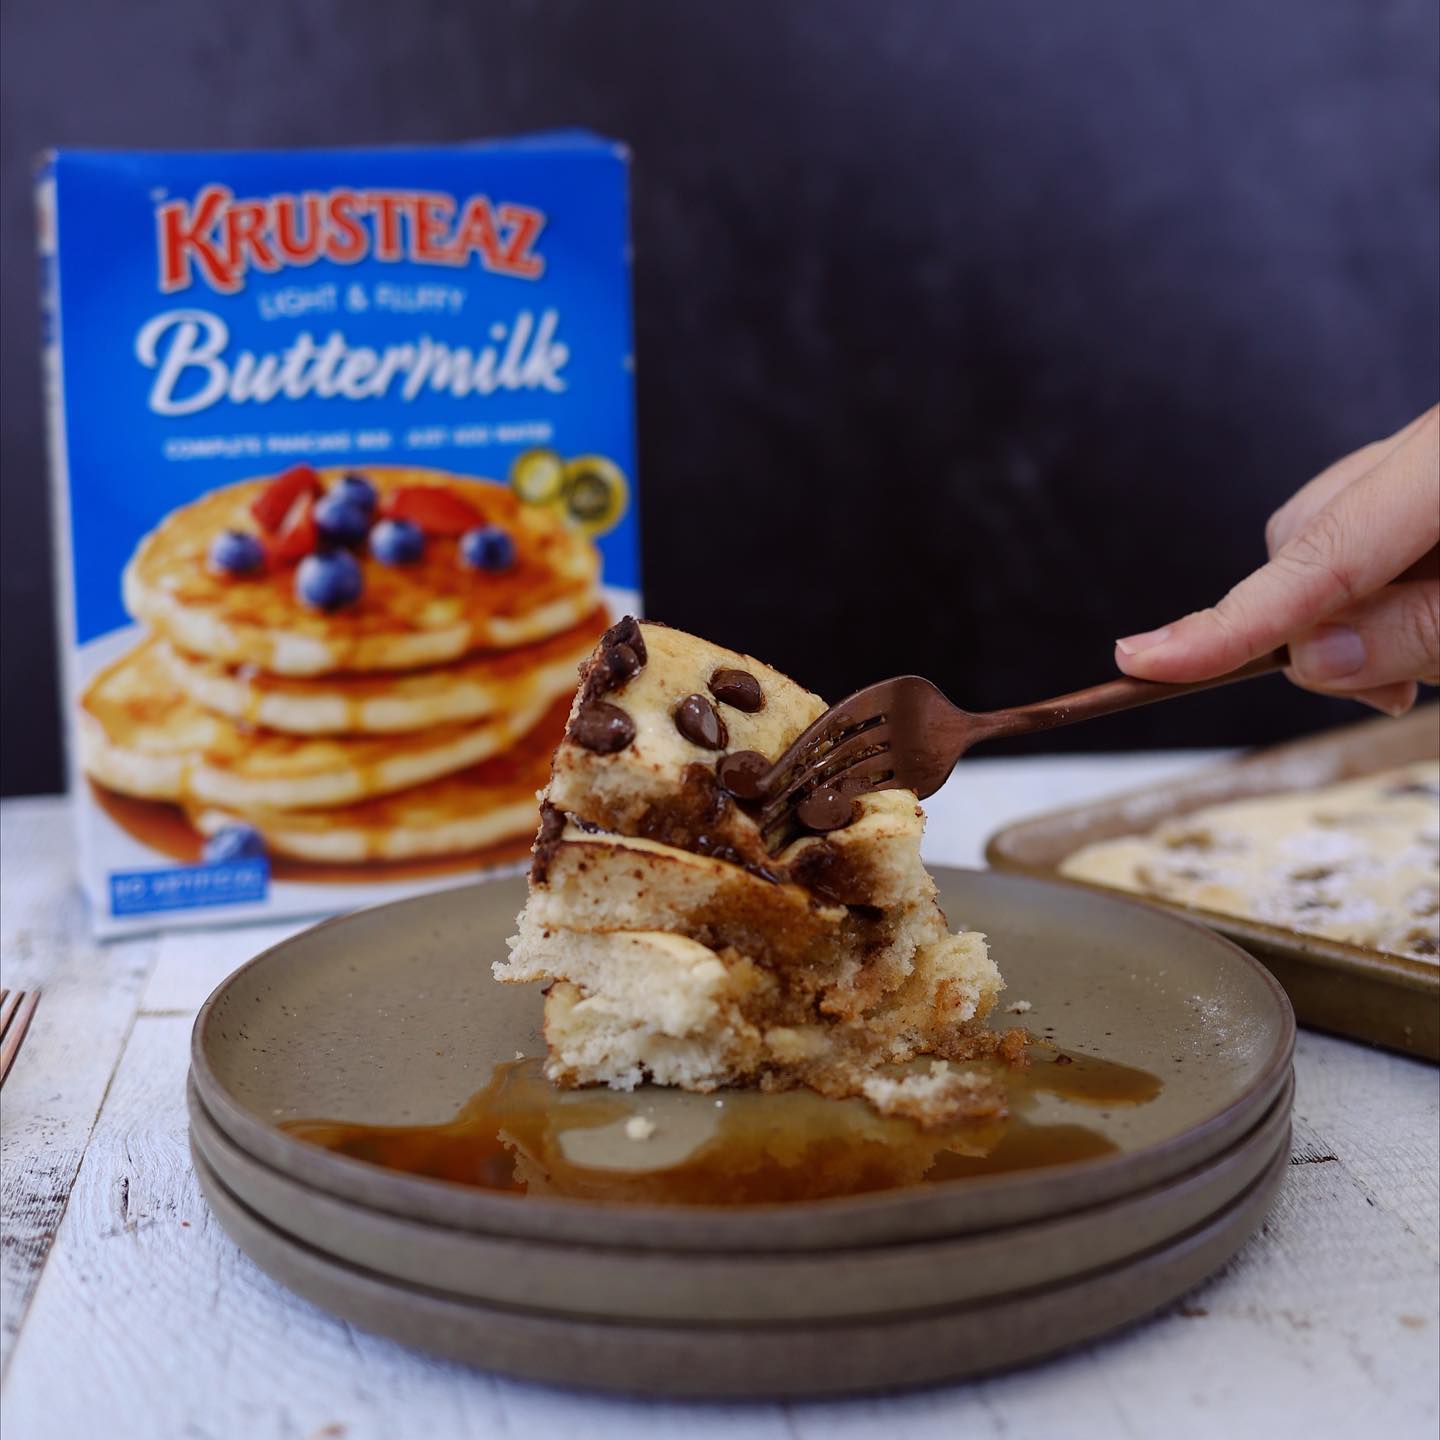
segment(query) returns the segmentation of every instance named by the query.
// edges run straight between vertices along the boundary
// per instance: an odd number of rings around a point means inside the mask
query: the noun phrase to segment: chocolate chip
[[[881,907],[868,904],[851,904],[847,908],[851,915],[862,921],[870,923],[879,923],[885,919],[886,911]]]
[[[738,799],[747,801],[760,799],[764,792],[763,781],[771,767],[768,758],[759,752],[751,750],[738,751],[724,757],[717,765],[716,773],[720,784],[725,790]]]
[[[638,621],[632,616],[626,616],[605,632],[601,640],[601,648],[606,649],[623,645],[628,646],[635,655],[639,666],[643,666],[648,658],[645,644]]]
[[[724,748],[728,740],[727,728],[710,701],[700,694],[691,694],[682,701],[674,713],[675,724],[681,735],[695,744],[707,749],[719,750]]]
[[[534,857],[531,868],[531,878],[534,884],[543,884],[548,877],[550,864],[566,824],[566,815],[547,801],[543,801],[540,810],[540,824],[536,840],[532,848]]]
[[[636,732],[633,720],[623,709],[604,701],[592,700],[581,707],[570,727],[570,736],[576,743],[598,754],[610,754],[622,750],[632,742]]]
[[[855,801],[834,786],[820,786],[796,806],[795,814],[800,823],[810,830],[820,832],[834,830],[849,824],[854,817]]]
[[[647,657],[646,647],[638,623],[631,617],[626,617],[604,633],[593,656],[582,667],[582,703],[594,700],[623,685],[644,667]]]
[[[564,830],[566,822],[564,813],[546,800],[541,807],[541,819],[536,844],[541,847],[552,845]]]
[[[609,651],[606,658],[607,667],[617,683],[622,683],[638,673],[643,663],[638,652],[630,644],[620,643]]]
[[[853,858],[826,839],[804,846],[789,865],[789,878],[810,890],[821,899],[847,904],[870,903],[872,887],[865,872],[856,868]]]
[[[719,701],[747,713],[756,713],[764,707],[765,697],[760,685],[753,675],[743,669],[729,668],[718,668],[712,675],[708,683],[712,695]]]
[[[622,686],[642,668],[639,658],[633,648],[625,643],[597,653],[586,675],[585,681],[586,699],[595,699]]]

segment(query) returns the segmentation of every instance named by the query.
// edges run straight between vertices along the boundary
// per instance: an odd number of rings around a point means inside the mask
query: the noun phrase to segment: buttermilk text
[[[390,396],[410,402],[423,393],[447,393],[458,398],[524,391],[560,394],[568,388],[563,372],[571,352],[559,336],[559,312],[521,310],[511,321],[490,323],[483,341],[472,345],[450,345],[425,336],[380,348],[351,343],[339,328],[320,339],[304,330],[281,350],[261,351],[232,347],[229,328],[218,314],[198,308],[178,308],[157,315],[141,327],[134,342],[137,360],[156,373],[148,397],[149,410],[160,416],[189,416],[218,404],[266,404],[278,398],[362,400]]]

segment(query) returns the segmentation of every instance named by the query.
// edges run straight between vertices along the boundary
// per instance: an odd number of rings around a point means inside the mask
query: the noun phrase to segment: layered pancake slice
[[[309,676],[339,672],[407,670],[443,664],[477,649],[507,649],[540,641],[579,624],[598,604],[599,555],[589,538],[549,506],[526,505],[505,485],[426,469],[376,465],[365,469],[362,483],[373,493],[376,515],[416,515],[428,526],[417,554],[382,561],[363,543],[352,552],[359,593],[327,607],[306,603],[297,586],[297,562],[318,549],[305,507],[314,497],[300,494],[294,502],[297,517],[263,526],[267,500],[284,477],[266,477],[218,489],[179,509],[142,540],[124,574],[125,605],[133,616],[165,634],[182,652],[227,665],[251,665],[276,675]],[[494,529],[506,536],[507,564],[489,569],[468,564],[461,549],[468,527]],[[240,535],[247,550],[263,549],[266,559],[243,573],[225,573],[214,565],[213,545],[230,531]],[[330,497],[346,479],[346,471],[311,471],[320,494]]]
[[[576,673],[608,622],[603,606],[567,631],[520,649],[477,652],[447,665],[410,672],[335,675],[305,679],[270,674],[251,666],[229,666],[184,654],[166,642],[158,651],[176,685],[198,705],[244,724],[297,735],[358,734],[397,734],[528,710],[538,699],[545,702],[574,690]]]
[[[175,687],[158,641],[150,639],[98,675],[82,695],[80,709],[81,764],[88,775],[113,790],[141,798],[208,803],[238,810],[311,810],[352,805],[454,774],[500,754],[535,727],[550,707],[574,689],[574,674],[559,667],[508,712],[467,724],[444,725],[396,736],[299,736],[252,729],[201,708]]]
[[[886,1070],[924,1055],[955,1061],[992,1053],[1003,1041],[982,1025],[1003,984],[980,934],[951,934],[918,854],[923,818],[914,794],[895,790],[853,799],[848,817],[825,833],[803,835],[771,854],[750,811],[725,788],[719,762],[741,750],[775,758],[824,707],[823,701],[758,661],[664,627],[627,620],[609,631],[587,664],[542,807],[529,900],[499,979],[551,981],[546,1000],[547,1074],[562,1084],[602,1083],[627,1089],[646,1079],[705,1091],[725,1084],[807,1085],[828,1095],[863,1094],[879,1107],[933,1124],[964,1114],[996,1112],[995,1087],[958,1068],[907,1076]]]
[[[533,835],[537,813],[537,792],[546,784],[552,751],[563,732],[569,702],[562,701],[552,707],[536,726],[504,753],[482,763],[418,786],[344,807],[320,810],[239,809],[192,801],[185,806],[189,821],[207,837],[240,822],[260,833],[269,854],[312,863],[342,865],[410,861],[492,849]]]

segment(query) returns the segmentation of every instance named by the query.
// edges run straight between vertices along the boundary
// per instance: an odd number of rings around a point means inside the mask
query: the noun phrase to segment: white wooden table
[[[513,1382],[432,1360],[356,1330],[292,1296],[257,1270],[210,1220],[188,1163],[183,1089],[190,1027],[199,1003],[234,966],[297,926],[185,932],[100,946],[89,939],[63,801],[38,798],[3,805],[3,983],[44,991],[30,1035],[3,1090],[3,1424],[5,1440],[109,1440],[452,1437],[741,1437],[1015,1437],[1196,1440],[1380,1435],[1432,1440],[1437,1432],[1437,1342],[1440,1338],[1440,1084],[1434,1067],[1305,1032],[1297,1055],[1296,1140],[1291,1172],[1267,1224],[1225,1271],[1164,1315],[1112,1339],[1016,1374],[924,1393],[823,1404],[688,1405],[605,1398]],[[929,859],[978,865],[984,834],[1023,813],[1171,775],[1203,758],[1194,755],[971,761],[930,807]]]

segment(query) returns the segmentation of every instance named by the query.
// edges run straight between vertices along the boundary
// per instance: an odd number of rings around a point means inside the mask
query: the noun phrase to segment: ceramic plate
[[[635,1321],[782,1322],[896,1314],[971,1301],[1055,1283],[1134,1258],[1201,1225],[1255,1184],[1289,1145],[1292,1080],[1254,1130],[1234,1146],[1175,1180],[1066,1216],[946,1240],[840,1250],[747,1254],[621,1249],[486,1236],[388,1215],[312,1189],[249,1156],[219,1132],[190,1088],[191,1149],[240,1204],[301,1244],[403,1283],[446,1291],[480,1301],[561,1313]]]
[[[1440,751],[1440,706],[1425,705],[1400,721],[1381,717],[1277,746],[1202,771],[1170,784],[1118,795],[1019,821],[996,833],[987,844],[986,859],[996,868],[1053,879],[1066,857],[1092,842],[1145,832],[1166,820],[1211,805],[1262,794],[1317,788],[1434,756]],[[1440,966],[1245,918],[1192,910],[1154,896],[1147,903],[1201,920],[1260,958],[1284,986],[1302,1023],[1433,1060],[1440,1060]],[[1116,893],[1081,881],[1061,881],[1108,894]]]
[[[985,930],[1009,987],[1005,1001],[1030,1001],[1024,1024],[1074,1052],[1090,1052],[1152,1073],[1162,1083],[1158,1097],[1144,1106],[1102,1108],[1038,1096],[1036,1119],[1089,1126],[1113,1146],[1113,1154],[1049,1168],[787,1205],[711,1206],[624,1205],[490,1192],[394,1172],[304,1143],[278,1128],[282,1121],[325,1117],[374,1125],[446,1122],[517,1052],[541,1055],[539,991],[495,984],[489,972],[524,898],[523,880],[434,893],[326,922],[269,950],[228,979],[201,1009],[194,1032],[191,1075],[206,1112],[237,1149],[309,1188],[416,1221],[491,1235],[626,1248],[747,1252],[834,1249],[945,1238],[1062,1215],[1170,1181],[1232,1147],[1272,1108],[1287,1079],[1294,1036],[1291,1008],[1271,975],[1237,947],[1205,929],[1143,904],[1018,876],[940,870],[936,876],[950,921]],[[714,1122],[714,1097],[638,1091],[632,1104],[663,1103],[675,1135],[691,1128],[697,1145]],[[622,1127],[615,1127],[611,1164],[634,1164]]]
[[[805,1325],[690,1326],[673,1323],[641,1325],[560,1317],[513,1307],[495,1307],[395,1281],[348,1265],[287,1236],[239,1202],[198,1156],[195,1169],[211,1207],[225,1229],[265,1271],[306,1298],[356,1325],[433,1353],[503,1373],[572,1386],[672,1396],[785,1397],[834,1395],[955,1380],[1026,1362],[1097,1337],[1149,1314],[1190,1289],[1226,1262],[1260,1223],[1289,1165],[1283,1150],[1253,1186],[1219,1214],[1181,1238],[1135,1259],[1069,1282],[1002,1298],[900,1318]]]

